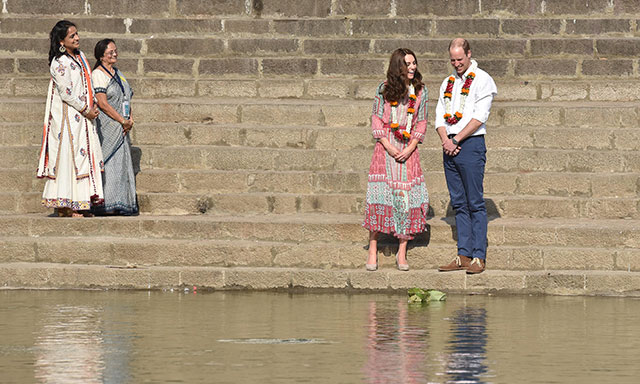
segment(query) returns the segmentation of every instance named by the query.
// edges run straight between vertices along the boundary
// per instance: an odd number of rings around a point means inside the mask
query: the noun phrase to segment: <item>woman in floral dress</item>
[[[392,53],[387,73],[387,80],[378,87],[373,106],[372,121],[372,133],[377,142],[375,146],[368,177],[365,216],[363,226],[370,231],[369,242],[369,252],[365,268],[372,271],[377,269],[377,241],[380,232],[393,235],[399,239],[399,246],[396,258],[396,264],[399,270],[409,270],[407,259],[407,241],[425,230],[429,200],[420,161],[417,145],[423,141],[427,123],[427,106],[428,94],[417,67],[416,55],[409,49],[401,48]]]
[[[79,49],[79,37],[77,27],[69,21],[61,20],[55,25],[50,33],[50,47],[49,58],[51,79],[49,84],[44,122],[43,139],[37,173],[38,178],[46,178],[42,200],[44,206],[57,209],[58,215],[78,217],[88,214],[90,207],[103,204],[102,172],[103,168],[103,159],[98,135],[92,120],[98,116],[98,110],[94,103],[94,96],[91,78],[91,69],[84,54]]]

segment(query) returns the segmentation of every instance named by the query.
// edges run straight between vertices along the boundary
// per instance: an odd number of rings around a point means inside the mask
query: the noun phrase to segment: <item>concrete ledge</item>
[[[554,272],[489,270],[479,275],[467,275],[463,272],[440,273],[436,271],[420,270],[401,272],[391,269],[369,272],[362,270],[333,270],[290,268],[159,267],[137,268],[128,268],[100,265],[89,265],[17,262],[0,264],[0,289],[122,289],[149,290],[196,287],[201,290],[247,289],[251,290],[298,289],[360,290],[365,291],[403,291],[412,287],[441,290],[450,293],[483,294],[537,294],[572,295],[640,296],[640,272],[603,271],[558,271]]]

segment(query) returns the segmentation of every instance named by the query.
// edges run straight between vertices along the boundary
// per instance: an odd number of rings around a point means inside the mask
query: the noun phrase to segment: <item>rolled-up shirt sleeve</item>
[[[435,111],[435,124],[434,129],[437,129],[439,127],[445,126],[444,113],[445,115],[444,98],[444,92],[446,85],[446,79],[441,86],[438,95],[438,100]]]
[[[476,95],[476,100],[474,104],[474,110],[473,108],[472,118],[477,120],[484,124],[486,123],[489,117],[493,99],[497,93],[497,88],[493,79],[489,78],[484,83],[482,87],[477,90]]]

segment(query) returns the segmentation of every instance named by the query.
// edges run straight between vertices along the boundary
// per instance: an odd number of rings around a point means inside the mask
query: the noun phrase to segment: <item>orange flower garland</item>
[[[444,92],[443,98],[444,98],[446,112],[443,117],[448,124],[452,125],[456,124],[461,120],[463,115],[460,111],[456,111],[452,116],[451,111],[451,101],[454,83],[455,83],[455,78],[452,76],[450,76],[447,82],[447,86]],[[466,77],[466,78],[460,93],[461,95],[459,110],[464,110],[465,101],[467,96],[469,95],[470,87],[475,77],[475,72],[470,72]]]

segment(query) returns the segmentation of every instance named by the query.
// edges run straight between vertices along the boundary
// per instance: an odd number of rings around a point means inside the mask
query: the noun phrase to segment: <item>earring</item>
[[[64,45],[60,45],[59,50],[61,53],[65,53],[66,51],[66,49]]]

